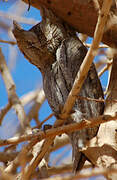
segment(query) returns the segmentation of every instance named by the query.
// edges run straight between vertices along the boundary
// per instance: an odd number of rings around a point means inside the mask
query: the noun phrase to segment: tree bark
[[[44,5],[45,7],[49,8],[59,17],[65,21],[79,32],[87,35],[93,37],[95,28],[97,21],[98,15],[98,11],[99,7],[98,6],[94,0],[84,0],[86,1],[80,0],[53,0],[55,1],[49,0],[32,0],[34,1],[30,1],[30,2],[32,6],[38,9],[40,9],[40,6]],[[117,47],[117,10],[116,5],[113,0],[113,2],[106,26],[104,34],[102,40],[102,42],[112,47]],[[99,6],[102,6],[103,0],[99,0]],[[27,3],[28,3],[28,0],[22,0]]]

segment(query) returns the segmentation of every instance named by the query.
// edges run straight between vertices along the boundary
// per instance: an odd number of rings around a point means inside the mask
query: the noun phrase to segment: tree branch
[[[58,0],[60,1],[56,0],[52,1],[53,0],[34,0],[32,1],[31,2],[30,0],[30,4],[38,9],[40,9],[40,6],[44,5],[45,6],[48,8],[50,8],[57,16],[61,18],[76,29],[79,32],[87,35],[93,37],[98,16],[98,9],[94,0],[91,1],[85,0],[85,2],[81,0]],[[108,19],[102,40],[104,43],[112,47],[117,47],[117,11],[115,3],[114,4],[114,0],[113,3],[111,7],[111,10],[109,14]],[[105,1],[103,0],[99,0],[100,6],[102,6],[102,3]],[[28,0],[27,0],[22,0],[27,3],[29,2]],[[66,5],[67,2],[67,7]]]
[[[113,116],[109,115],[103,115],[96,117],[92,119],[92,118],[88,120],[85,120],[79,123],[75,123],[68,125],[64,125],[61,127],[53,128],[45,131],[41,131],[41,130],[37,133],[33,134],[25,135],[18,137],[9,138],[9,139],[0,140],[0,146],[4,146],[12,144],[17,144],[22,142],[27,141],[34,139],[34,141],[38,142],[44,139],[47,139],[48,141],[48,138],[55,137],[56,135],[60,135],[64,133],[71,133],[75,131],[81,130],[81,129],[93,127],[99,125],[99,124],[114,120],[116,120],[117,119],[117,115],[116,112]]]
[[[26,117],[26,115],[20,100],[19,99],[16,93],[16,89],[15,84],[10,73],[6,63],[5,60],[4,56],[3,56],[1,48],[0,49],[0,71],[2,75],[7,91],[8,95],[8,98],[11,105],[13,105],[13,107],[15,110],[19,120],[22,127],[23,128],[27,125],[25,121]],[[10,106],[9,108],[9,104],[7,107],[7,110],[9,110]]]

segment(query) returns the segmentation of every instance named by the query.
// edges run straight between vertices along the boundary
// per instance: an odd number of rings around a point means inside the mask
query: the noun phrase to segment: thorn
[[[28,12],[30,10],[30,6],[31,6],[30,0],[28,0]]]

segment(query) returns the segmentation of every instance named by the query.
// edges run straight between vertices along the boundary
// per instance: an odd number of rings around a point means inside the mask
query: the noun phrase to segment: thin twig
[[[14,41],[12,41],[0,40],[0,43],[5,43],[13,45],[14,45],[18,44]]]
[[[108,70],[111,65],[112,65],[112,61],[108,63],[107,64],[98,74],[99,77],[102,76],[103,73]]]
[[[100,44],[98,48],[106,48],[110,47],[104,44],[101,44],[101,46]],[[85,43],[84,44],[85,46],[89,48],[91,47],[91,44]]]
[[[51,113],[50,115],[41,122],[40,123],[39,125],[32,128],[32,129],[36,129],[36,128],[40,129],[44,123],[50,119],[50,118],[54,116],[54,113]]]
[[[41,130],[37,133],[33,134],[25,135],[19,137],[15,137],[3,140],[0,139],[0,146],[4,146],[12,144],[17,144],[22,142],[27,141],[34,139],[34,141],[38,142],[44,139],[47,139],[48,141],[48,138],[55,137],[56,135],[60,135],[64,133],[72,133],[72,132],[87,128],[93,127],[99,125],[99,124],[107,122],[112,120],[116,120],[117,119],[117,115],[116,112],[114,116],[108,115],[103,115],[93,118],[88,119],[90,120],[85,120],[85,118],[82,122],[78,123],[74,123],[69,125],[64,125],[61,127],[53,128],[45,131],[41,131]]]
[[[102,102],[106,102],[104,101],[112,103],[117,103],[117,100],[115,99],[110,100],[112,99],[106,99],[106,100],[101,98],[99,99],[91,98],[89,97],[77,96],[77,99],[81,99],[89,101]]]
[[[12,105],[9,101],[8,103],[5,107],[0,110],[0,126],[5,116],[12,106]]]
[[[108,61],[104,58],[102,59],[101,57],[101,59],[96,62],[95,61],[95,66],[97,70],[102,66],[106,64],[107,62]]]
[[[101,99],[103,98],[99,99],[91,98],[89,97],[77,96],[77,99],[80,99],[90,101],[101,102],[105,102],[105,99]],[[116,101],[117,103],[117,100]]]

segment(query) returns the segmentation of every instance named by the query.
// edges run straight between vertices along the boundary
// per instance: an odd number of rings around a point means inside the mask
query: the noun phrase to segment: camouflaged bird
[[[13,33],[17,41],[18,46],[21,51],[24,55],[29,61],[31,63],[38,67],[42,73],[43,79],[43,86],[45,94],[49,104],[58,119],[60,112],[60,106],[64,106],[64,104],[72,87],[77,73],[82,63],[87,52],[86,48],[77,36],[75,30],[53,14],[51,11],[43,7],[41,9],[42,18],[42,22],[38,24],[33,27],[28,31],[23,30],[15,21],[14,26]],[[81,152],[82,148],[86,145],[87,141],[96,136],[99,127],[90,128],[81,130],[68,134],[70,138],[72,146],[73,158],[73,167],[74,171],[80,170],[82,168],[87,157]],[[69,118],[67,119],[66,124],[81,122],[84,118],[88,119],[92,117],[97,117],[103,113],[104,106],[103,102],[90,101],[81,98],[77,98],[75,104],[73,108],[73,112]],[[86,79],[80,91],[79,96],[92,98],[96,99],[103,98],[103,92],[101,86],[94,64],[92,64],[89,71]]]

